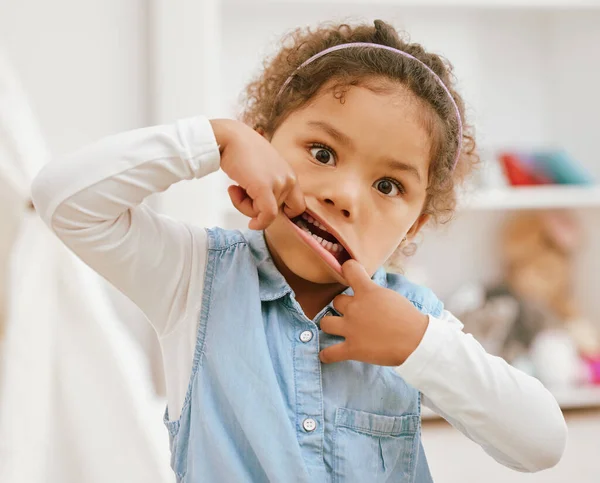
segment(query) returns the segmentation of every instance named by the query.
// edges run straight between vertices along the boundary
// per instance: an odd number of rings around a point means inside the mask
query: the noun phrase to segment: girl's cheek
[[[308,170],[305,165],[306,161],[305,163],[297,163],[297,166],[292,165],[292,169],[293,169],[296,175],[299,186],[303,189],[308,189],[311,185],[315,175]]]
[[[310,162],[306,159],[306,155],[304,153],[304,157],[297,156],[293,157],[287,158],[288,162],[298,177],[306,171],[306,165]]]

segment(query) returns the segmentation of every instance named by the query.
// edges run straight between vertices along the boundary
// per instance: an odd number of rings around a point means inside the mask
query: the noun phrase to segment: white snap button
[[[317,424],[315,420],[311,418],[307,418],[303,421],[302,425],[304,430],[308,432],[313,432],[316,428]]]
[[[308,331],[303,331],[300,335],[300,340],[305,343],[306,343],[312,340],[313,336],[313,335],[312,331],[306,330]]]

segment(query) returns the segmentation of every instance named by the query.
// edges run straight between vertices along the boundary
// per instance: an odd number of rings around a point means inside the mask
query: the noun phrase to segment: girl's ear
[[[405,237],[409,240],[413,239],[419,232],[428,221],[430,220],[431,216],[430,214],[421,214],[411,227],[407,233]]]

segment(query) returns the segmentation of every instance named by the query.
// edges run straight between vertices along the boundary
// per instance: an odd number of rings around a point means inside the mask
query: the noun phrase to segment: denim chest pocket
[[[333,483],[371,482],[373,483],[390,481],[408,483],[414,482],[415,466],[418,452],[420,417],[416,414],[407,414],[399,416],[387,416],[345,408],[338,408],[335,417]]]

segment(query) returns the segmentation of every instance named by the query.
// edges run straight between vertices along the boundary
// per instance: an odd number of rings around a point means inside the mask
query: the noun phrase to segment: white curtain
[[[21,219],[11,253],[6,281],[6,308],[3,339],[0,349],[0,483],[104,483],[121,481],[131,483],[166,483],[174,480],[169,464],[168,435],[162,424],[163,403],[154,393],[147,359],[116,313],[104,287],[105,282],[67,250],[28,206],[31,179],[50,157],[25,96],[5,56],[0,50],[0,188],[10,187],[18,201],[3,209],[17,210]]]

